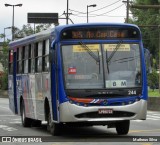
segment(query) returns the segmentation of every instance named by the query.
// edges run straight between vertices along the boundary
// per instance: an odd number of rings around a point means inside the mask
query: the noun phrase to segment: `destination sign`
[[[108,27],[100,27],[98,28],[80,28],[74,29],[76,28],[69,29],[62,32],[61,37],[62,40],[71,39],[110,39],[123,38],[127,38],[134,39],[139,38],[139,34],[137,30],[133,28],[129,27],[130,28],[124,28],[114,27],[116,28]]]

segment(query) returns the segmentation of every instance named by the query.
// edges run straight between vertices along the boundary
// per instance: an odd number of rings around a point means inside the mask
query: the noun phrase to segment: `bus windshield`
[[[141,77],[140,54],[140,49],[139,44],[113,43],[107,43],[105,44],[88,44],[78,45],[80,44],[74,45],[63,45],[62,48],[63,65],[64,71],[64,75],[65,85],[66,89],[92,89],[99,88],[97,89],[112,88],[121,88],[136,87],[140,87],[141,85]],[[100,61],[97,61],[93,58],[98,58],[96,59]],[[86,49],[87,46],[89,50]]]

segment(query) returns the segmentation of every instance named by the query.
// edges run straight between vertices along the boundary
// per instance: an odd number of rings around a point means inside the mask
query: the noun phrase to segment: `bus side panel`
[[[33,109],[32,106],[33,106],[30,98],[29,97],[29,79],[28,75],[22,75],[22,89],[23,95],[22,93],[23,97],[25,106],[26,117],[31,118],[32,118],[32,114],[31,116],[33,110],[31,109]]]
[[[44,105],[43,101],[44,103],[43,99],[44,101],[43,97],[42,90],[42,74],[40,73],[41,74],[36,74],[35,77],[35,90],[36,104],[36,110],[37,118],[41,118],[42,114],[43,116],[44,111],[42,111],[43,109],[42,105],[43,107]]]
[[[14,100],[14,96],[13,83],[13,75],[9,75],[8,78],[8,88],[9,102],[9,108],[13,111],[11,112],[15,113],[15,109]]]
[[[52,113],[53,119],[54,121],[58,121],[58,117],[59,119],[58,114],[60,114],[56,111],[58,111],[57,107],[58,109],[57,102],[58,104],[57,97],[58,99],[57,88],[57,82],[58,84],[57,79],[58,79],[57,76],[56,72],[56,68],[55,64],[52,64],[51,71],[51,90],[52,100],[51,98],[52,104]]]
[[[31,110],[30,108],[30,114],[31,118],[36,119],[37,117],[36,104],[35,89],[35,75],[31,74],[29,76],[29,92],[30,106]]]
[[[44,112],[45,108],[44,110],[44,104],[45,98],[47,98],[50,104],[51,102],[51,93],[50,88],[51,90],[50,79],[50,73],[46,73],[42,74],[42,85],[43,99],[43,103],[41,105],[41,114],[43,114],[40,119],[43,120],[45,120],[44,116],[45,118]]]
[[[18,113],[20,116],[20,97],[23,95],[22,92],[23,94],[22,89],[22,76],[21,75],[17,75],[16,79],[17,85],[17,97],[18,109]]]

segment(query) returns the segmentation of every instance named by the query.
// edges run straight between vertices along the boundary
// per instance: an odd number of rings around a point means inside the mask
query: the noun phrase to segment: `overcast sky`
[[[68,0],[69,2],[69,13],[73,13],[70,16],[70,17],[74,23],[86,23],[87,19],[87,13],[86,15],[87,9],[87,5],[97,4],[96,5],[98,6],[94,7],[90,7],[88,8],[89,12],[89,22],[118,22],[122,23],[125,21],[126,13],[126,5],[121,1],[123,0],[83,0],[83,3],[82,0]],[[5,7],[4,4],[6,3],[14,5],[20,3],[24,5],[21,7],[15,7],[15,19],[14,23],[16,27],[20,28],[21,30],[22,26],[27,24],[27,13],[35,12],[48,13],[58,13],[59,17],[64,18],[65,18],[65,15],[62,15],[65,10],[66,13],[67,7],[67,0],[0,0],[0,34],[4,33],[4,28],[9,27],[12,25],[12,21],[13,9],[12,7]],[[5,30],[6,36],[11,37],[11,29],[7,29]],[[66,24],[66,20],[59,20],[59,24],[62,25]],[[3,41],[3,39],[0,40],[1,41]],[[71,23],[70,20],[69,23]]]

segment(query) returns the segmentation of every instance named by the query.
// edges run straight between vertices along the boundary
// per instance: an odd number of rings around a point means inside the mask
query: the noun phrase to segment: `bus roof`
[[[57,26],[54,28],[43,31],[29,36],[27,36],[23,38],[13,41],[9,43],[10,49],[14,49],[14,47],[22,45],[24,45],[28,42],[34,42],[47,37],[54,36],[55,34],[55,30],[58,33],[60,33],[62,30],[70,28],[79,27],[84,27],[89,26],[93,27],[100,26],[116,26],[127,27],[125,26],[130,27],[134,27],[138,29],[139,30],[138,26],[133,24],[123,23],[83,23],[81,24],[73,24],[65,25]]]
[[[64,29],[64,28],[77,27],[81,27],[85,26],[83,27],[88,26],[123,26],[123,27],[127,26],[130,27],[128,26],[133,27],[137,27],[135,28],[139,29],[137,25],[133,24],[125,23],[81,23],[79,24],[73,24],[67,25],[57,26],[57,29],[60,31]]]

